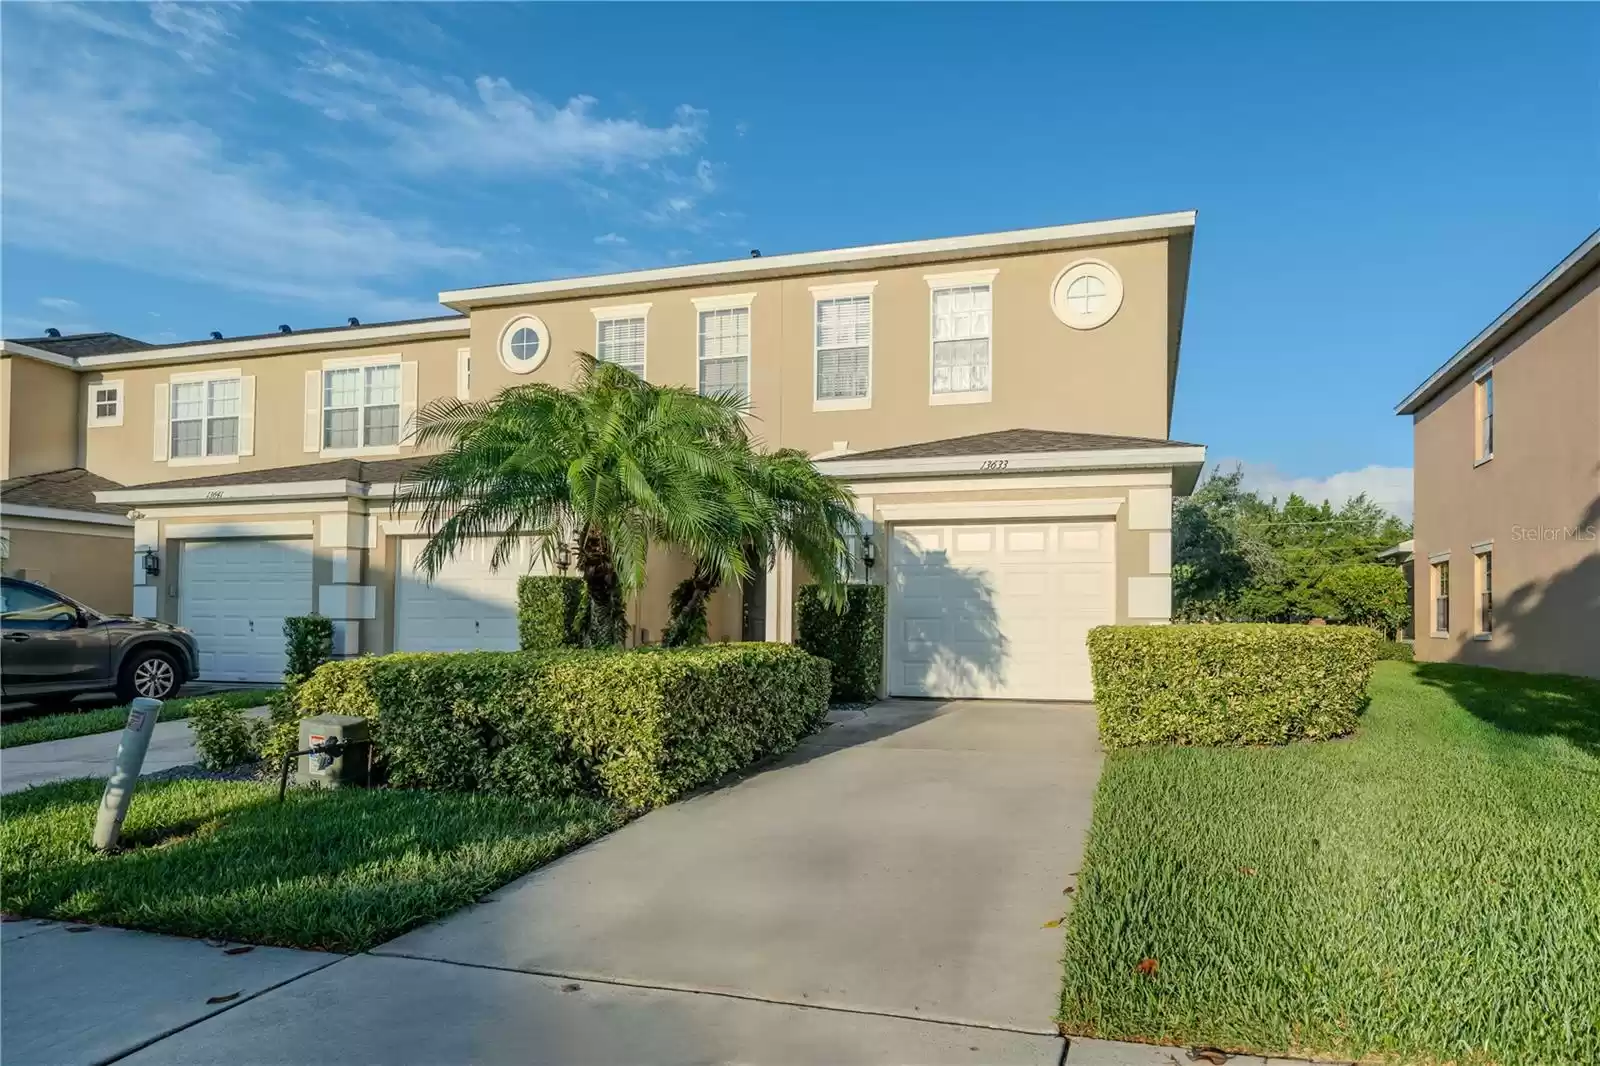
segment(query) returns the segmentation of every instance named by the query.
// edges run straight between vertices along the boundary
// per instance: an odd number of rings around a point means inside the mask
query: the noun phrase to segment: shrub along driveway
[[[493,893],[490,900],[231,1010],[149,1048],[132,1062],[249,1060],[269,1037],[290,1047],[314,1045],[328,1016],[349,1020],[365,1052],[387,1062],[518,1060],[536,1044],[548,1058],[694,1060],[1057,1062],[1061,1043],[1053,1036],[1065,887],[1080,855],[1100,759],[1092,710],[1075,705],[889,703],[815,737],[774,768],[662,809]],[[974,1022],[996,1032],[915,1021]]]

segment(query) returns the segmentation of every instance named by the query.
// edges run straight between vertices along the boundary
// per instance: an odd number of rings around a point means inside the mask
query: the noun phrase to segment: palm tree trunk
[[[698,565],[693,575],[674,590],[672,606],[672,616],[663,635],[663,644],[667,646],[683,646],[694,643],[703,643],[706,637],[706,623],[705,618],[708,601],[720,585],[718,575]]]
[[[626,612],[619,581],[606,540],[597,530],[589,529],[580,540],[577,564],[583,576],[588,597],[588,608],[583,631],[584,645],[591,647],[620,647],[625,641],[627,630]]]

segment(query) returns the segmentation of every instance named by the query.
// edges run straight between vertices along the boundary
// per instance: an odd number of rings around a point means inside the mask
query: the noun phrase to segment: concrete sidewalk
[[[0,749],[0,793],[11,793],[38,784],[84,777],[107,777],[113,765],[122,734],[120,730]],[[143,773],[150,773],[196,762],[192,731],[187,720],[157,723],[143,766]],[[269,713],[265,706],[244,712],[256,716]]]

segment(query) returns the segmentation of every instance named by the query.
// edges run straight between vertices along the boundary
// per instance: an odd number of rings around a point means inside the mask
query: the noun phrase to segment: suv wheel
[[[174,656],[165,650],[151,649],[133,653],[122,668],[117,691],[119,699],[126,703],[137,697],[166,700],[176,693],[183,681],[180,665]]]

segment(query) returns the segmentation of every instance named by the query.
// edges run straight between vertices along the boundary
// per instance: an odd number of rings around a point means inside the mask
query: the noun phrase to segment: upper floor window
[[[609,317],[597,317],[596,355],[599,360],[624,367],[641,378],[645,377],[647,321],[645,314],[614,314]]]
[[[992,285],[985,283],[931,289],[932,376],[931,392],[935,401],[948,400],[986,399],[991,391]]]
[[[870,396],[872,336],[872,295],[866,294],[817,297],[815,305],[815,384],[814,399],[819,406],[863,406],[849,401],[866,401]]]
[[[222,377],[204,380],[176,381],[171,384],[169,417],[170,457],[174,459],[233,456],[239,455],[239,426],[241,381],[239,377]]]
[[[1059,321],[1076,330],[1092,330],[1110,321],[1120,308],[1123,297],[1123,285],[1120,275],[1109,263],[1095,259],[1083,259],[1070,264],[1058,274],[1051,290],[1051,301],[1054,312]]]
[[[746,402],[749,398],[749,368],[751,347],[750,306],[701,309],[698,315],[699,392],[703,395],[728,394]]]
[[[1476,422],[1476,446],[1475,459],[1480,462],[1493,458],[1494,452],[1494,392],[1492,372],[1483,372],[1474,383]]]
[[[104,381],[90,385],[88,389],[88,426],[92,428],[96,427],[119,426],[123,424],[123,382],[119,381]]]
[[[401,368],[398,362],[388,364],[327,369],[322,373],[322,448],[331,450],[391,446],[399,444],[401,389]]]
[[[528,374],[539,368],[549,356],[551,348],[549,331],[540,318],[525,315],[512,320],[502,331],[499,348],[500,360],[506,368],[517,374]]]

